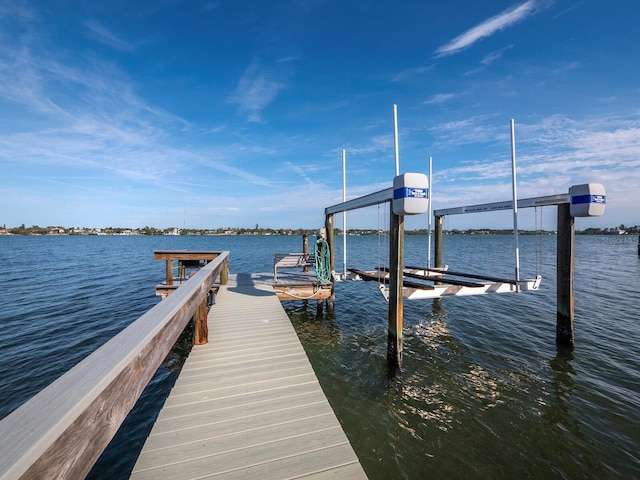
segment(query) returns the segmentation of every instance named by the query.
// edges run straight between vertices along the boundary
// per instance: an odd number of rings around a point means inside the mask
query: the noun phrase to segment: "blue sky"
[[[608,209],[603,217],[577,220],[577,228],[640,224],[640,5],[636,1],[450,0],[445,2],[309,0],[249,1],[24,1],[0,2],[0,226],[34,225],[215,228],[228,227],[314,228],[323,225],[323,209],[342,200],[342,148],[347,152],[347,197],[351,198],[389,187],[394,176],[393,105],[398,104],[400,171],[427,173],[428,156],[433,157],[433,204],[435,209],[509,199],[511,195],[510,118],[516,122],[519,197],[566,193],[570,185],[594,181],[606,185]],[[492,213],[451,217],[446,227],[510,227],[512,214]],[[348,214],[348,227],[378,228],[380,213],[376,207]],[[543,210],[543,228],[555,228],[555,207]],[[535,212],[521,210],[520,227],[533,229]],[[407,228],[426,227],[426,216],[407,219]]]

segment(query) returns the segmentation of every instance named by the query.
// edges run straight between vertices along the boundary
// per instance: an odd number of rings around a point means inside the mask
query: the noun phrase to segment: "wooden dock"
[[[367,478],[320,385],[291,323],[267,277],[262,281],[251,275],[230,275],[229,284],[221,286],[208,317],[209,344],[194,347],[144,446],[132,473],[132,479],[184,479],[205,478],[228,479],[255,479],[311,478],[362,479]]]
[[[265,273],[235,274],[240,276],[241,282],[245,284],[249,282],[267,285],[272,285],[276,294],[278,299],[282,301],[303,300],[316,300],[320,301],[330,299],[333,294],[333,284],[322,285],[318,285],[315,273],[307,273],[299,271],[296,272],[286,271],[278,274],[277,281],[273,273]],[[187,279],[174,278],[170,284],[164,283],[156,285],[156,295],[165,298],[172,293],[184,283]]]

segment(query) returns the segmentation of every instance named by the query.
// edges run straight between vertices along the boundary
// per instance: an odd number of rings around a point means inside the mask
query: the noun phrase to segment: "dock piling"
[[[556,341],[557,345],[567,345],[572,346],[574,342],[574,255],[575,233],[575,219],[570,215],[570,204],[558,204],[557,209],[557,226],[558,230],[557,237],[557,308]]]
[[[308,240],[308,236],[305,232],[302,237],[302,242],[303,240],[302,246],[302,250],[303,254],[308,254],[309,252]],[[308,272],[308,266],[305,265],[303,268],[303,272],[306,273]]]
[[[328,247],[329,253],[330,270],[332,274],[332,277],[335,270],[335,243],[334,220],[334,214],[327,214],[325,217],[325,223],[326,239]],[[330,311],[332,312],[333,310],[335,298],[335,289],[332,283],[331,290],[331,294],[329,299],[327,299],[327,304]],[[346,232],[342,233],[346,235]]]
[[[166,285],[173,285],[173,259],[167,259],[166,262]]]
[[[404,248],[404,216],[394,214],[392,209],[390,209],[390,246],[389,263],[390,267],[389,276],[389,297],[388,320],[388,342],[387,355],[389,366],[398,368],[402,366],[403,336],[403,290]]]
[[[444,216],[435,215],[434,220],[435,225],[434,246],[434,259],[436,268],[443,268],[443,250],[444,232],[443,230]]]

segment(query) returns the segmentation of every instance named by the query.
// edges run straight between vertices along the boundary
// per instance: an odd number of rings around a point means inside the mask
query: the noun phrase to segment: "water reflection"
[[[543,417],[552,425],[564,426],[573,430],[577,430],[578,426],[574,424],[570,426],[569,421],[571,417],[569,414],[569,400],[575,388],[575,383],[574,378],[576,373],[571,363],[574,359],[574,353],[572,347],[558,346],[556,356],[550,362],[550,366],[554,373],[551,383],[553,391],[553,399],[549,404]]]
[[[336,317],[334,311],[330,309],[319,308],[316,301],[301,300],[303,301],[287,302],[282,303],[285,311],[294,324],[300,338],[309,338],[319,345],[323,345],[327,346],[339,344],[341,341],[341,335],[335,321]]]

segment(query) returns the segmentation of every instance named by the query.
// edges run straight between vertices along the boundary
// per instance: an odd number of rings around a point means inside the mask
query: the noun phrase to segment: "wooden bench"
[[[285,254],[279,253],[274,256],[274,282],[277,282],[277,268],[295,268],[314,267],[315,263],[315,258],[314,254],[304,253],[291,253]]]

